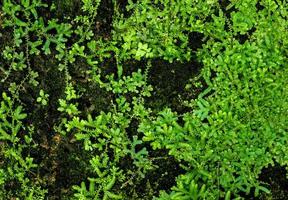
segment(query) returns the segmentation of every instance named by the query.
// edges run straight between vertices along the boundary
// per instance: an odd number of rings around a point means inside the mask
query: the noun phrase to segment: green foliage
[[[199,57],[205,65],[202,72],[208,87],[197,99],[191,101],[190,106],[194,109],[192,113],[186,113],[183,118],[184,126],[179,126],[177,115],[166,109],[160,113],[155,121],[142,123],[140,131],[145,134],[144,139],[151,142],[153,148],[170,148],[170,154],[181,160],[189,161],[189,169],[193,171],[202,170],[209,172],[212,179],[205,183],[210,195],[224,197],[225,193],[219,189],[219,184],[225,191],[229,190],[235,194],[241,191],[247,194],[251,193],[251,189],[255,188],[254,196],[258,196],[260,191],[269,192],[266,188],[256,180],[262,168],[274,163],[274,159],[284,165],[288,165],[283,154],[278,149],[287,149],[284,144],[287,139],[285,135],[287,124],[284,116],[287,111],[287,80],[285,76],[287,69],[285,54],[285,50],[280,47],[283,43],[287,47],[286,39],[287,35],[283,33],[287,24],[275,9],[285,10],[283,6],[274,6],[275,12],[271,15],[271,7],[264,8],[254,19],[257,23],[256,30],[244,44],[240,44],[237,40],[229,38],[223,42],[209,41],[199,53]],[[246,25],[233,24],[235,31],[241,34],[251,28],[249,19]],[[251,9],[255,11],[255,5],[233,5],[240,10],[246,9],[245,14]],[[240,18],[241,11],[236,13]],[[244,19],[246,14],[241,16]]]
[[[0,152],[1,161],[0,166],[0,197],[4,199],[9,198],[21,198],[29,200],[36,199],[43,199],[46,192],[34,183],[29,178],[29,174],[32,173],[32,169],[38,166],[33,162],[33,158],[28,155],[25,156],[24,153],[27,149],[34,148],[33,139],[32,140],[33,129],[27,130],[23,127],[22,121],[27,117],[27,114],[23,113],[21,106],[14,107],[13,103],[10,97],[8,97],[6,93],[2,93],[2,98],[0,110],[0,141],[1,145]],[[18,189],[4,189],[9,185],[13,187],[19,185]]]
[[[89,182],[89,189],[87,189],[85,183],[83,182],[82,181],[81,186],[74,186],[73,189],[77,191],[74,195],[77,199],[83,200],[90,199],[98,200],[103,199],[101,200],[116,199],[120,199],[124,198],[121,195],[113,193],[111,190],[114,185],[116,180],[121,173],[122,172],[118,172],[118,169],[114,167],[111,168],[111,170],[105,170],[101,172],[98,168],[102,165],[101,164],[98,157],[96,157],[91,160],[91,164],[94,168],[99,177],[97,178],[88,178]],[[106,167],[108,163],[106,163],[101,167]],[[100,193],[102,191],[103,191],[103,195],[101,198]]]
[[[209,15],[211,15],[216,5],[216,1],[199,1],[172,1],[160,0],[154,1],[146,0],[135,3],[128,1],[129,3],[126,8],[128,12],[132,12],[132,16],[126,17],[122,14],[118,14],[114,21],[113,26],[115,30],[113,33],[114,40],[121,44],[121,48],[120,59],[124,59],[134,58],[138,60],[142,58],[162,58],[171,62],[175,60],[185,61],[190,59],[192,51],[189,46],[189,37],[187,33],[202,29],[204,25],[203,23]]]
[[[288,165],[287,145],[288,75],[287,57],[288,41],[287,2],[278,0],[200,1],[177,0],[129,1],[125,9],[119,1],[112,1],[109,16],[101,9],[109,4],[105,1],[90,0],[44,3],[40,0],[4,0],[0,12],[1,49],[0,70],[1,83],[0,132],[0,199],[38,199],[55,198],[54,191],[45,189],[61,186],[58,198],[77,199],[169,199],[173,200],[190,199],[241,199],[244,194],[258,196],[262,193],[269,193],[268,187],[258,179],[261,169],[277,163],[284,167]],[[150,71],[157,67],[152,60],[159,60],[201,63],[201,72],[195,77],[189,77],[186,86],[179,86],[179,91],[185,90],[183,105],[176,105],[186,110],[179,115],[174,107],[164,107],[159,113],[147,106],[147,100],[152,102],[160,89],[152,85],[151,76],[157,81],[158,75]],[[152,184],[151,174],[165,169],[158,169],[155,154],[166,151],[185,170],[176,180],[176,185],[158,194],[159,185],[164,184],[161,178]],[[80,8],[75,15],[62,14],[60,9],[76,5]],[[47,183],[52,177],[58,181],[67,176],[67,185],[63,186],[62,182],[52,186]],[[142,183],[146,182],[145,194],[136,194]],[[194,40],[194,34],[203,36],[202,42]],[[107,26],[111,33],[101,33],[103,26]],[[82,163],[79,168],[68,162]],[[100,100],[108,106],[95,105]],[[38,157],[43,151],[48,158]],[[176,175],[170,175],[173,180]]]
[[[177,186],[172,187],[172,191],[169,195],[166,193],[162,191],[160,197],[156,199],[163,200],[187,200],[185,199],[193,200],[208,199],[206,192],[206,190],[205,185],[202,185],[201,188],[199,188],[197,183],[195,183],[193,174],[184,174],[186,175],[182,175],[177,178]],[[214,197],[210,197],[210,199],[212,198]]]
[[[65,89],[65,99],[59,99],[59,106],[58,111],[66,113],[70,116],[76,115],[80,113],[79,112],[77,108],[77,103],[73,104],[74,103],[70,103],[71,100],[79,98],[79,97],[74,89],[72,84],[68,84]]]
[[[133,136],[133,140],[131,144],[130,143],[131,148],[126,150],[125,151],[130,155],[133,160],[133,164],[137,167],[138,167],[138,171],[143,179],[144,177],[145,179],[145,175],[149,170],[153,169],[153,165],[151,161],[147,158],[148,154],[148,152],[145,147],[138,151],[136,151],[136,145],[139,145],[143,143],[141,139],[140,141],[137,136]]]
[[[75,32],[77,34],[81,37],[79,41],[78,42],[89,41],[94,35],[93,31],[91,30],[91,26],[92,26],[95,19],[97,15],[97,10],[100,4],[100,0],[82,0],[83,5],[82,6],[82,10],[88,14],[86,15],[80,15],[76,17],[74,21],[79,24],[76,29]]]
[[[39,93],[40,96],[37,98],[37,102],[41,103],[43,106],[46,106],[48,102],[48,100],[49,94],[45,94],[43,90],[41,89]]]

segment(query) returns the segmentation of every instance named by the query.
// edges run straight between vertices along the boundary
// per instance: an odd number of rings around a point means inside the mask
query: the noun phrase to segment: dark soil
[[[268,185],[266,186],[271,192],[271,194],[262,194],[260,198],[258,199],[262,200],[266,200],[270,199],[277,200],[287,200],[288,198],[288,183],[287,174],[288,176],[287,170],[283,167],[276,163],[275,166],[268,166],[268,168],[264,168],[261,173],[258,179]]]
[[[188,111],[183,105],[183,100],[188,99],[193,99],[197,97],[201,90],[186,91],[184,88],[190,79],[198,75],[202,66],[195,60],[189,61],[191,62],[181,63],[177,62],[171,63],[161,60],[156,60],[152,62],[152,67],[149,72],[148,83],[152,85],[154,90],[151,97],[147,98],[147,107],[151,107],[153,110],[158,111],[162,110],[165,107],[169,107],[178,113],[182,114]]]

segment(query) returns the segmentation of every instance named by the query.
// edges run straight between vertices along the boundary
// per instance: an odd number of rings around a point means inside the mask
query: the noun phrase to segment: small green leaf
[[[43,50],[45,55],[47,55],[51,54],[50,48],[50,44],[51,42],[48,38],[42,48],[42,50]]]
[[[30,4],[30,0],[21,0],[21,4],[26,8],[28,8]]]
[[[16,19],[15,21],[16,25],[24,27],[27,26],[27,23],[22,21],[23,20],[21,20],[17,18]]]

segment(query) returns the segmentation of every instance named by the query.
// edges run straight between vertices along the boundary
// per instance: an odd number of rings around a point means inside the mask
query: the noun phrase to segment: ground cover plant
[[[118,0],[0,0],[0,7],[0,168],[0,199],[38,200],[42,199],[109,200],[115,199],[132,200],[181,200],[284,199],[288,199],[288,135],[288,68],[287,64],[288,46],[288,3],[284,0],[232,0],[228,1],[208,0],[130,0],[126,1]]]

